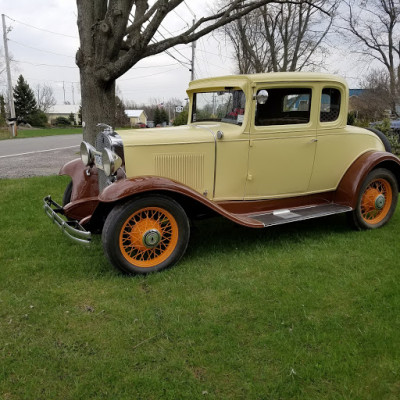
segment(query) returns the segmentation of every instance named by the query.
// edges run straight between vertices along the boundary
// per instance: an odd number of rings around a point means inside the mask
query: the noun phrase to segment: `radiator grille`
[[[96,150],[100,152],[101,153],[105,147],[111,149],[111,142],[108,137],[107,133],[103,132],[100,132],[96,137],[95,146]],[[110,180],[106,175],[103,170],[99,169],[98,170],[98,177],[99,193],[101,193],[111,182]]]
[[[155,156],[155,170],[157,175],[166,177],[175,180],[199,191],[203,190],[204,186],[204,154],[159,154]]]

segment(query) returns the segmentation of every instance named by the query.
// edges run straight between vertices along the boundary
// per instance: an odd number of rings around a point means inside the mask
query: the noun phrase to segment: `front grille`
[[[113,151],[120,157],[124,160],[124,155],[122,141],[118,134],[114,132],[110,129],[105,129],[96,136],[95,145],[96,150],[101,153],[103,149],[107,148]],[[104,170],[98,169],[98,176],[99,194],[108,186],[114,181],[104,174]]]
[[[108,131],[103,131],[98,134],[96,138],[95,145],[96,150],[100,152],[101,153],[105,147],[106,148],[111,149],[111,142],[108,137],[109,133]],[[98,170],[98,177],[99,193],[101,193],[110,183],[111,185],[111,180],[107,177],[103,170],[99,169]]]

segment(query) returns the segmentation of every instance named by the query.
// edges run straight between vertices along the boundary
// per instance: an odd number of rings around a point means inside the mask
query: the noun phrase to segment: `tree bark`
[[[98,129],[96,129],[97,124],[102,123],[115,127],[116,104],[115,101],[115,81],[105,82],[94,78],[96,72],[91,68],[85,68],[80,71],[81,88],[82,98],[82,121],[85,125],[84,132],[84,140],[92,144],[94,144]]]

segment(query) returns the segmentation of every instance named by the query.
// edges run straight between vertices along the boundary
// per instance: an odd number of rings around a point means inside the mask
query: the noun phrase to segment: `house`
[[[147,125],[147,116],[144,110],[125,110],[125,113],[128,117],[129,118],[131,127],[132,127],[137,124],[141,123]]]
[[[71,112],[74,116],[75,124],[79,124],[80,121],[79,116],[79,111],[80,105],[70,105],[62,104],[60,105],[55,105],[49,109],[50,110],[46,112],[46,115],[50,124],[54,124],[56,119],[59,117],[63,117],[69,119]]]

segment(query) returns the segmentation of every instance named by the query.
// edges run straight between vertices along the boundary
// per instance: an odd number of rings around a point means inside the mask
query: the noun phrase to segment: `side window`
[[[312,92],[311,88],[281,88],[277,89],[266,89],[268,92],[268,98],[265,104],[257,104],[255,119],[255,125],[258,126],[283,125],[290,124],[304,124],[310,121],[311,100]]]
[[[341,94],[338,89],[330,88],[324,88],[322,92],[321,105],[320,122],[332,122],[337,120],[339,116],[340,112]]]

